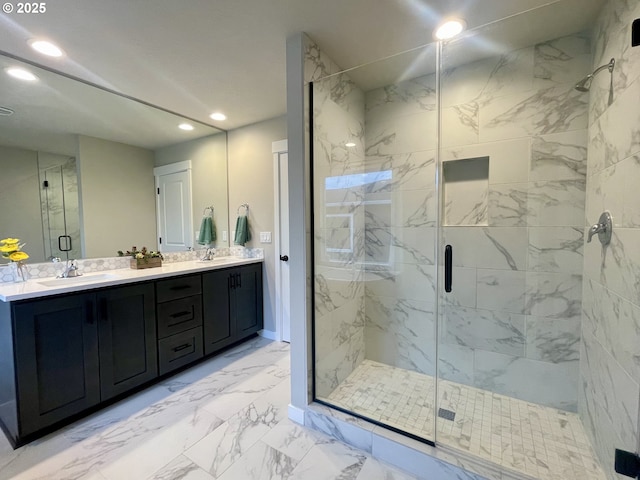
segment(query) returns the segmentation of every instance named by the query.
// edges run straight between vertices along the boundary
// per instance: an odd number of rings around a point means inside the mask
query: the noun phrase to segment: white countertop
[[[241,265],[264,262],[262,258],[219,257],[212,261],[190,261],[170,263],[165,263],[161,267],[142,269],[119,269],[83,274],[82,276],[65,279],[43,278],[31,279],[22,283],[0,283],[0,301],[7,302],[77,292],[97,288],[127,284],[131,283],[172,277],[191,273],[195,273]],[[56,286],[48,286],[40,282],[56,283]]]

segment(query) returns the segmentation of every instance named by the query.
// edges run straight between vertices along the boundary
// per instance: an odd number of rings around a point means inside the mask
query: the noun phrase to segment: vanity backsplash
[[[130,267],[130,257],[127,256],[123,257],[112,257],[81,259],[75,260],[79,270],[82,273],[91,273],[126,268]],[[25,266],[28,272],[28,278],[45,278],[58,276],[65,268],[65,260],[57,263],[52,262],[27,264]],[[261,248],[251,248],[235,246],[233,247],[226,247],[216,248],[215,257],[227,257],[229,256],[241,258],[264,258],[264,250]],[[190,251],[162,253],[164,258],[163,263],[172,263],[197,260],[202,256],[203,250],[194,250]],[[0,265],[0,283],[6,283],[13,282],[13,276],[4,265]]]

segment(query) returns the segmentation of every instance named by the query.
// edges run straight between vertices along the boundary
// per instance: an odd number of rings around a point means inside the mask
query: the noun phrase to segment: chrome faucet
[[[607,227],[606,228],[606,224],[598,223],[591,226],[588,232],[588,237],[587,242],[590,243],[592,239],[593,236],[601,232],[605,232]]]
[[[216,251],[215,248],[207,248],[204,253],[200,260],[203,261],[212,261],[215,256]]]
[[[83,275],[79,271],[75,260],[71,259],[71,260],[67,259],[65,270],[56,278],[68,278],[77,277]]]

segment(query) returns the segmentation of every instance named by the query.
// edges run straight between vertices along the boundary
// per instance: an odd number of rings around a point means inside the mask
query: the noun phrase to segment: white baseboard
[[[290,404],[288,406],[288,418],[293,421],[301,425],[304,425],[305,419],[305,410],[294,406]]]
[[[277,333],[273,331],[262,329],[264,330],[259,331],[258,334],[263,337],[272,340],[277,340]]]

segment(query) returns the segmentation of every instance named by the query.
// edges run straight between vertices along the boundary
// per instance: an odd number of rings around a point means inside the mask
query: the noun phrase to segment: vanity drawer
[[[158,342],[159,366],[159,374],[162,375],[188,364],[203,356],[203,342],[202,327],[198,327],[160,340]]]
[[[158,338],[164,338],[193,328],[202,326],[202,300],[201,295],[197,295],[157,304],[157,311]]]
[[[201,294],[201,275],[193,275],[182,277],[158,281],[156,284],[156,294],[157,302],[164,302],[180,298]]]

